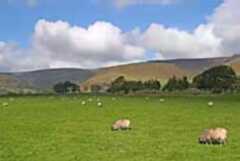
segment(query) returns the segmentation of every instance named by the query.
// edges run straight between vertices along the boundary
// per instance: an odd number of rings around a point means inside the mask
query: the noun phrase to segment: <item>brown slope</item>
[[[230,59],[229,60],[226,64],[226,65],[230,65],[234,70],[237,74],[238,75],[240,75],[240,56],[234,56]]]
[[[177,66],[173,64],[169,63],[164,63],[153,62],[149,63],[142,63],[125,65],[107,68],[99,70],[96,75],[92,77],[83,83],[82,85],[89,88],[91,85],[96,84],[107,84],[114,80],[115,79],[120,76],[125,76],[126,79],[131,80],[140,80],[145,81],[143,80],[157,79],[161,81],[164,81],[170,77],[175,75],[176,77],[189,76],[193,74],[190,71],[184,70]]]

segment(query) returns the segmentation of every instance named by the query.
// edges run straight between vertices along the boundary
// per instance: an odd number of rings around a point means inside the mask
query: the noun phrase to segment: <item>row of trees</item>
[[[186,90],[190,88],[193,88],[205,91],[210,91],[216,93],[227,91],[240,90],[240,80],[232,68],[228,66],[223,65],[221,66],[214,67],[201,73],[193,78],[190,83],[189,79],[185,76],[181,78],[178,78],[174,76],[167,81],[167,83],[162,86],[160,82],[157,80],[140,81],[126,80],[124,76],[121,76],[116,79],[105,89],[106,86],[94,85],[91,87],[91,91],[96,93],[102,90],[112,93],[123,93],[127,94],[131,92],[146,91],[170,91],[168,92]],[[65,94],[80,93],[80,85],[67,81],[63,83],[57,83],[53,88],[56,93],[61,94]]]
[[[151,80],[143,82],[141,81],[127,81],[124,76],[121,76],[112,82],[112,83],[109,89],[108,88],[108,92],[115,93],[124,92],[126,94],[130,92],[135,92],[145,90],[152,90],[150,91],[156,90],[160,90],[161,86],[161,83],[157,80]]]
[[[233,90],[240,89],[240,80],[238,79],[236,74],[232,68],[228,66],[223,65],[221,66],[214,67],[201,73],[193,78],[191,83],[190,84],[189,79],[185,76],[182,78],[178,78],[174,76],[168,80],[166,84],[162,87],[161,83],[157,80],[151,80],[143,82],[141,81],[128,81],[122,76],[118,77],[117,79],[113,81],[108,91],[112,93],[123,92],[125,93],[141,91],[145,90],[152,91],[159,91],[159,90],[172,92],[173,91],[179,91],[186,90],[190,88],[193,88],[206,91],[210,91],[216,93]]]

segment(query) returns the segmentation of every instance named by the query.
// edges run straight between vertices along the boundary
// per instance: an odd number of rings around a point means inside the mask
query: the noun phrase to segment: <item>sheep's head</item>
[[[114,125],[113,123],[112,128],[113,131],[118,130],[118,127],[115,123]]]

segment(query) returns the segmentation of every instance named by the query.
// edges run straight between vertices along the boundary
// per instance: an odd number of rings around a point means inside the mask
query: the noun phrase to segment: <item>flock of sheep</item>
[[[225,128],[210,128],[212,129],[207,129],[202,132],[198,139],[198,142],[201,144],[225,144],[227,140],[227,136],[228,132]],[[131,121],[127,119],[121,119],[116,121],[112,124],[111,129],[114,131],[123,130],[127,130],[131,129],[131,125],[130,127]],[[98,107],[102,107],[103,105],[100,99],[98,97],[97,100],[97,105]],[[211,101],[207,103],[209,107],[213,107],[214,105],[215,104]],[[164,98],[160,98],[160,100],[159,101],[163,103],[165,100]],[[82,101],[82,105],[86,105],[87,102],[86,101]],[[88,100],[88,102],[92,102],[93,101],[90,97]],[[149,97],[145,97],[145,100],[149,100]],[[115,96],[114,98],[113,96],[112,100],[116,100]]]
[[[203,131],[201,135],[199,136],[198,141],[201,144],[225,144],[227,140],[228,131],[224,128],[210,128],[212,129],[207,129]],[[131,124],[130,120],[126,119],[121,119],[116,121],[112,124],[111,130],[112,129],[113,131],[122,130],[127,130],[131,129]],[[102,108],[103,104],[100,98],[97,98],[97,106]],[[83,100],[81,103],[82,105],[86,105],[88,101],[89,102],[92,102],[93,100],[92,98],[88,98],[87,102]],[[5,107],[9,106],[8,102],[3,102],[1,107]],[[214,103],[212,102],[208,102],[208,106],[211,107],[215,106],[214,105]],[[164,98],[160,98],[160,102],[165,102],[165,100]],[[14,101],[14,98],[10,98],[9,101]],[[117,99],[114,97],[112,97],[112,100],[114,101]],[[145,100],[149,100],[148,96],[147,98],[146,96]]]
[[[213,128],[211,129],[207,129],[200,135],[198,140],[200,144],[225,144],[227,140],[227,133],[228,133],[226,129],[224,128]],[[122,120],[118,120],[112,124],[112,130],[126,130],[131,129],[130,122],[130,120],[124,119],[120,119]]]

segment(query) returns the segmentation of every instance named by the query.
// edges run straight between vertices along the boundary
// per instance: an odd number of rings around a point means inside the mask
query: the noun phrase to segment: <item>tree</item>
[[[109,90],[108,91],[113,93],[120,92],[125,92],[123,93],[128,94],[130,92],[135,92],[143,90],[160,90],[161,86],[160,82],[156,80],[150,80],[145,82],[139,81],[133,81],[135,80],[128,81],[122,76],[120,76],[111,83],[111,86]]]
[[[55,84],[53,88],[55,92],[60,94],[64,94],[65,92],[64,84],[61,82],[56,84]]]
[[[124,76],[120,76],[114,80],[111,84],[111,86],[108,91],[112,93],[120,92],[124,90],[125,83],[126,81]]]
[[[177,79],[174,75],[173,77],[169,79],[165,86],[163,87],[163,91],[172,91],[179,90],[179,91],[188,89],[190,85],[190,84],[187,77],[185,76],[181,79]]]
[[[178,82],[175,76],[174,75],[171,79],[170,77],[168,81],[163,88],[163,91],[172,91],[177,89],[178,83]]]
[[[69,81],[67,81],[63,83],[61,82],[56,84],[56,86],[55,84],[53,88],[56,93],[61,94],[69,94],[76,93],[80,92],[80,86]]]
[[[145,82],[144,83],[144,89],[151,90],[160,90],[161,86],[161,83],[157,80],[149,80]]]
[[[203,90],[209,90],[213,92],[222,92],[231,89],[237,80],[237,78],[236,74],[233,69],[229,66],[223,65],[215,67],[214,67],[208,70],[207,70],[193,78],[193,85],[197,88]]]
[[[185,75],[183,78],[178,80],[178,89],[180,90],[184,90],[189,88],[190,84],[187,77]]]

